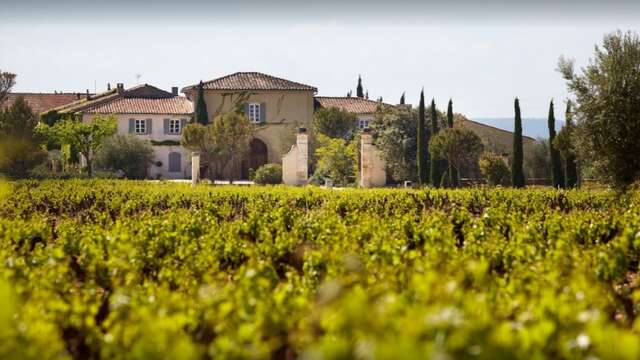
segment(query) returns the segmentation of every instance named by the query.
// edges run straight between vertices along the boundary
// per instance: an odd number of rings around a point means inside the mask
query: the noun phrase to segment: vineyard
[[[637,274],[640,255],[640,193],[617,194],[609,191],[501,190],[337,190],[279,187],[191,187],[187,185],[103,180],[85,181],[11,182],[0,187],[0,358],[65,359],[233,359],[238,358],[275,359],[547,359],[640,359],[640,279]]]

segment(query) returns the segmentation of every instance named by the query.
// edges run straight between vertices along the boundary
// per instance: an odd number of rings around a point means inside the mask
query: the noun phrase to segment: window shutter
[[[244,105],[244,115],[247,117],[249,117],[249,105],[250,104],[246,103]]]
[[[135,131],[135,120],[133,119],[129,119],[129,133],[134,133]]]
[[[182,134],[184,128],[187,124],[187,119],[181,119],[180,122],[180,132],[178,133]]]
[[[147,132],[145,133],[149,134],[152,134],[152,119],[148,119],[146,120],[147,130],[146,128]]]
[[[266,103],[260,103],[260,123],[265,123],[266,121]]]
[[[164,129],[164,133],[165,135],[170,133],[170,119],[164,119],[163,121]]]

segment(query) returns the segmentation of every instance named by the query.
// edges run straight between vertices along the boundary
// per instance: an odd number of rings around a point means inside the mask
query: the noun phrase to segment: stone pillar
[[[191,158],[191,166],[192,186],[196,186],[197,183],[199,179],[200,165],[200,157],[199,153],[195,152],[193,152]]]
[[[308,180],[308,135],[305,128],[300,128],[296,136],[296,144],[291,147],[290,151],[285,154],[282,159],[283,183],[290,185],[305,185]]]
[[[360,187],[365,188],[380,186],[384,186],[386,183],[386,175],[384,163],[373,144],[372,136],[366,128],[361,135],[360,160],[360,179],[359,183]]]

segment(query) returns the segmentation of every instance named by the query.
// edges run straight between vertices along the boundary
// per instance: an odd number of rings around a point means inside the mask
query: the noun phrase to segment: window
[[[360,119],[359,118],[358,123],[359,128],[363,130],[369,128],[369,120],[367,119]]]
[[[261,116],[260,112],[261,108],[259,103],[251,103],[249,104],[248,105],[248,113],[247,115],[249,119],[252,123],[260,123]]]
[[[180,134],[181,129],[180,128],[180,120],[172,119],[169,122],[169,134]]]
[[[147,132],[146,120],[136,119],[135,121],[135,125],[134,129],[136,134],[146,134]]]

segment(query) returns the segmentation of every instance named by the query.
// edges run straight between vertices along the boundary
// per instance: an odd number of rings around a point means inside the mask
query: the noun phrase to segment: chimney
[[[172,87],[171,90],[172,95],[174,96],[178,96],[178,87]]]
[[[110,83],[107,83],[107,91],[110,91],[111,90],[111,86]]]
[[[118,92],[120,94],[124,92],[124,84],[122,83],[117,83],[117,94]]]

